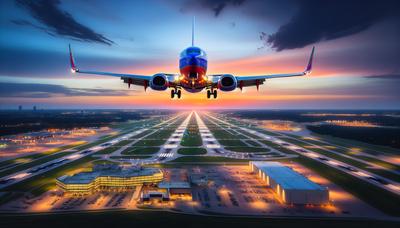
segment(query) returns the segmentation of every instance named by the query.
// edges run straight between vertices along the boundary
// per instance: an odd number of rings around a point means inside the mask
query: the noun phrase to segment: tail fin
[[[195,16],[193,16],[192,23],[192,46],[194,46],[194,42],[195,28]]]
[[[308,64],[304,72],[304,74],[308,75],[309,74],[310,74],[312,70],[312,66],[313,58],[314,54],[315,46],[313,46],[310,57],[308,63]]]

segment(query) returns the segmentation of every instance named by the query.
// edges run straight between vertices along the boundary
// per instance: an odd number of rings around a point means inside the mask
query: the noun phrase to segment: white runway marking
[[[176,148],[179,146],[175,144],[166,144],[168,145],[164,145],[164,148],[169,149]]]
[[[206,147],[209,148],[220,148],[220,145],[212,144],[207,144]]]
[[[172,157],[173,155],[173,153],[162,153],[158,156],[161,157]]]

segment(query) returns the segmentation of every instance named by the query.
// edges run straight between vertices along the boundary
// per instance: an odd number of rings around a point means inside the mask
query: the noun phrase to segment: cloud
[[[127,90],[118,90],[102,89],[92,89],[70,88],[60,85],[49,84],[27,83],[16,83],[0,82],[0,97],[14,97],[37,98],[48,98],[56,96],[125,96],[129,94]]]
[[[278,51],[289,49],[300,48],[310,44],[325,40],[330,40],[355,34],[365,30],[369,28],[373,25],[385,19],[393,17],[397,19],[400,15],[398,10],[400,6],[400,2],[395,0],[377,1],[373,0],[353,1],[341,0],[331,1],[310,0],[306,1],[298,1],[298,10],[287,23],[280,26],[277,32],[263,38],[265,43]]]
[[[262,36],[263,47],[271,47],[278,51],[289,49],[301,48],[308,45],[322,41],[335,39],[348,36],[359,33],[368,29],[372,26],[386,20],[394,20],[398,25],[400,21],[400,12],[398,9],[400,6],[400,1],[396,0],[387,0],[383,1],[371,0],[340,0],[332,1],[310,0],[265,0],[259,1],[229,0],[203,0],[193,1],[183,1],[182,10],[188,10],[198,12],[212,12],[217,19],[226,9],[235,7],[241,10],[236,14],[242,14],[259,22],[273,27],[277,27],[277,31],[273,32],[267,30],[258,34]]]
[[[79,23],[67,12],[59,8],[60,2],[59,0],[17,0],[17,5],[27,10],[31,15],[34,18],[44,26],[35,25],[35,24],[25,20],[12,20],[11,22],[17,25],[24,26],[31,26],[35,28],[45,32],[53,36],[59,35],[60,36],[66,36],[77,40],[89,42],[95,42],[102,43],[108,45],[114,44],[114,42],[101,34],[97,33],[88,27]]]
[[[370,79],[374,79],[391,80],[400,80],[400,74],[387,74],[385,75],[376,75],[364,76],[364,78]]]
[[[215,17],[218,17],[224,9],[228,6],[240,6],[246,1],[244,0],[197,0],[194,0],[190,1],[186,1],[181,9],[182,10],[184,11],[189,10],[194,10],[203,9],[207,10],[212,11]]]

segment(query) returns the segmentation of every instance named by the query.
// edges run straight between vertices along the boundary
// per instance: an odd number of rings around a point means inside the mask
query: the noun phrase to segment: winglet
[[[73,73],[78,72],[78,69],[76,68],[75,61],[73,57],[72,50],[71,51],[71,46],[69,43],[69,50],[70,62],[71,72]]]
[[[304,75],[309,75],[312,71],[312,66],[313,58],[314,54],[315,46],[313,46],[310,57],[308,63],[308,64],[304,72]]]

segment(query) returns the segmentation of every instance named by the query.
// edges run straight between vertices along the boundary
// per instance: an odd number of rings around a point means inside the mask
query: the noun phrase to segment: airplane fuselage
[[[182,88],[189,92],[193,93],[202,91],[207,85],[206,75],[207,67],[207,57],[205,52],[199,48],[194,46],[184,49],[180,56],[179,66],[182,79],[180,80]]]

